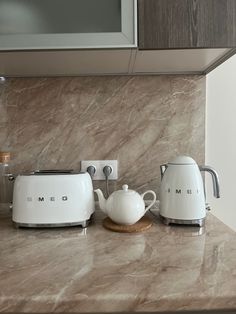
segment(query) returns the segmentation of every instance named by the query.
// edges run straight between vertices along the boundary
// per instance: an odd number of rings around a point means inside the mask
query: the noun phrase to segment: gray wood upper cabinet
[[[196,48],[225,48],[236,47],[236,0],[138,0],[139,38],[139,49],[173,49]]]

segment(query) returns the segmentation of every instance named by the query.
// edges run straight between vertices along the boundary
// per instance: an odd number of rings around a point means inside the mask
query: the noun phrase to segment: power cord
[[[105,186],[106,192],[105,190],[106,194],[106,197],[110,196],[109,195],[109,177],[111,174],[113,170],[111,166],[107,165],[103,168],[103,172],[105,177],[106,183],[106,188]],[[92,180],[94,176],[96,171],[96,167],[91,165],[92,166],[90,166],[86,169],[87,171],[90,175],[90,176]]]
[[[155,218],[159,218],[159,214],[156,215],[150,208],[149,211]]]
[[[149,209],[149,211],[154,217],[158,219],[160,217],[159,213],[159,209],[160,202],[158,199],[156,202],[157,207],[156,210],[158,207],[158,209],[157,213],[155,213],[151,210],[153,209]]]
[[[112,168],[111,167],[107,165],[108,166],[106,166],[103,168],[103,172],[105,176],[106,184],[106,197],[109,197],[109,176],[110,176],[112,172]]]

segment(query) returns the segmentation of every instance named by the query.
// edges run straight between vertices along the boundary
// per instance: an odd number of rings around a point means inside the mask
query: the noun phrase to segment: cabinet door
[[[236,47],[236,0],[138,0],[139,26],[139,49],[158,49],[181,48],[219,48]]]
[[[131,47],[136,46],[136,0],[36,0],[0,0],[0,50],[20,50],[43,49],[59,49],[98,48]]]

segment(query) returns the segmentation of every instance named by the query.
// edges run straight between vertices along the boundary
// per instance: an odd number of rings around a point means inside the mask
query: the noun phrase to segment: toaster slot
[[[73,173],[73,169],[66,170],[62,169],[64,170],[36,170],[30,174],[34,175],[54,175],[69,174]]]

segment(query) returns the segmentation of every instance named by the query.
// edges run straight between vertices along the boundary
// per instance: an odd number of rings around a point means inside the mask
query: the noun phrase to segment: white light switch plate
[[[94,174],[93,180],[105,180],[105,176],[103,172],[103,168],[106,166],[110,166],[112,168],[112,172],[110,176],[109,175],[109,180],[117,180],[118,178],[118,164],[117,160],[89,160],[87,161],[81,161],[81,170],[82,172],[86,172],[88,167],[90,166],[94,166],[96,169],[95,176]]]

